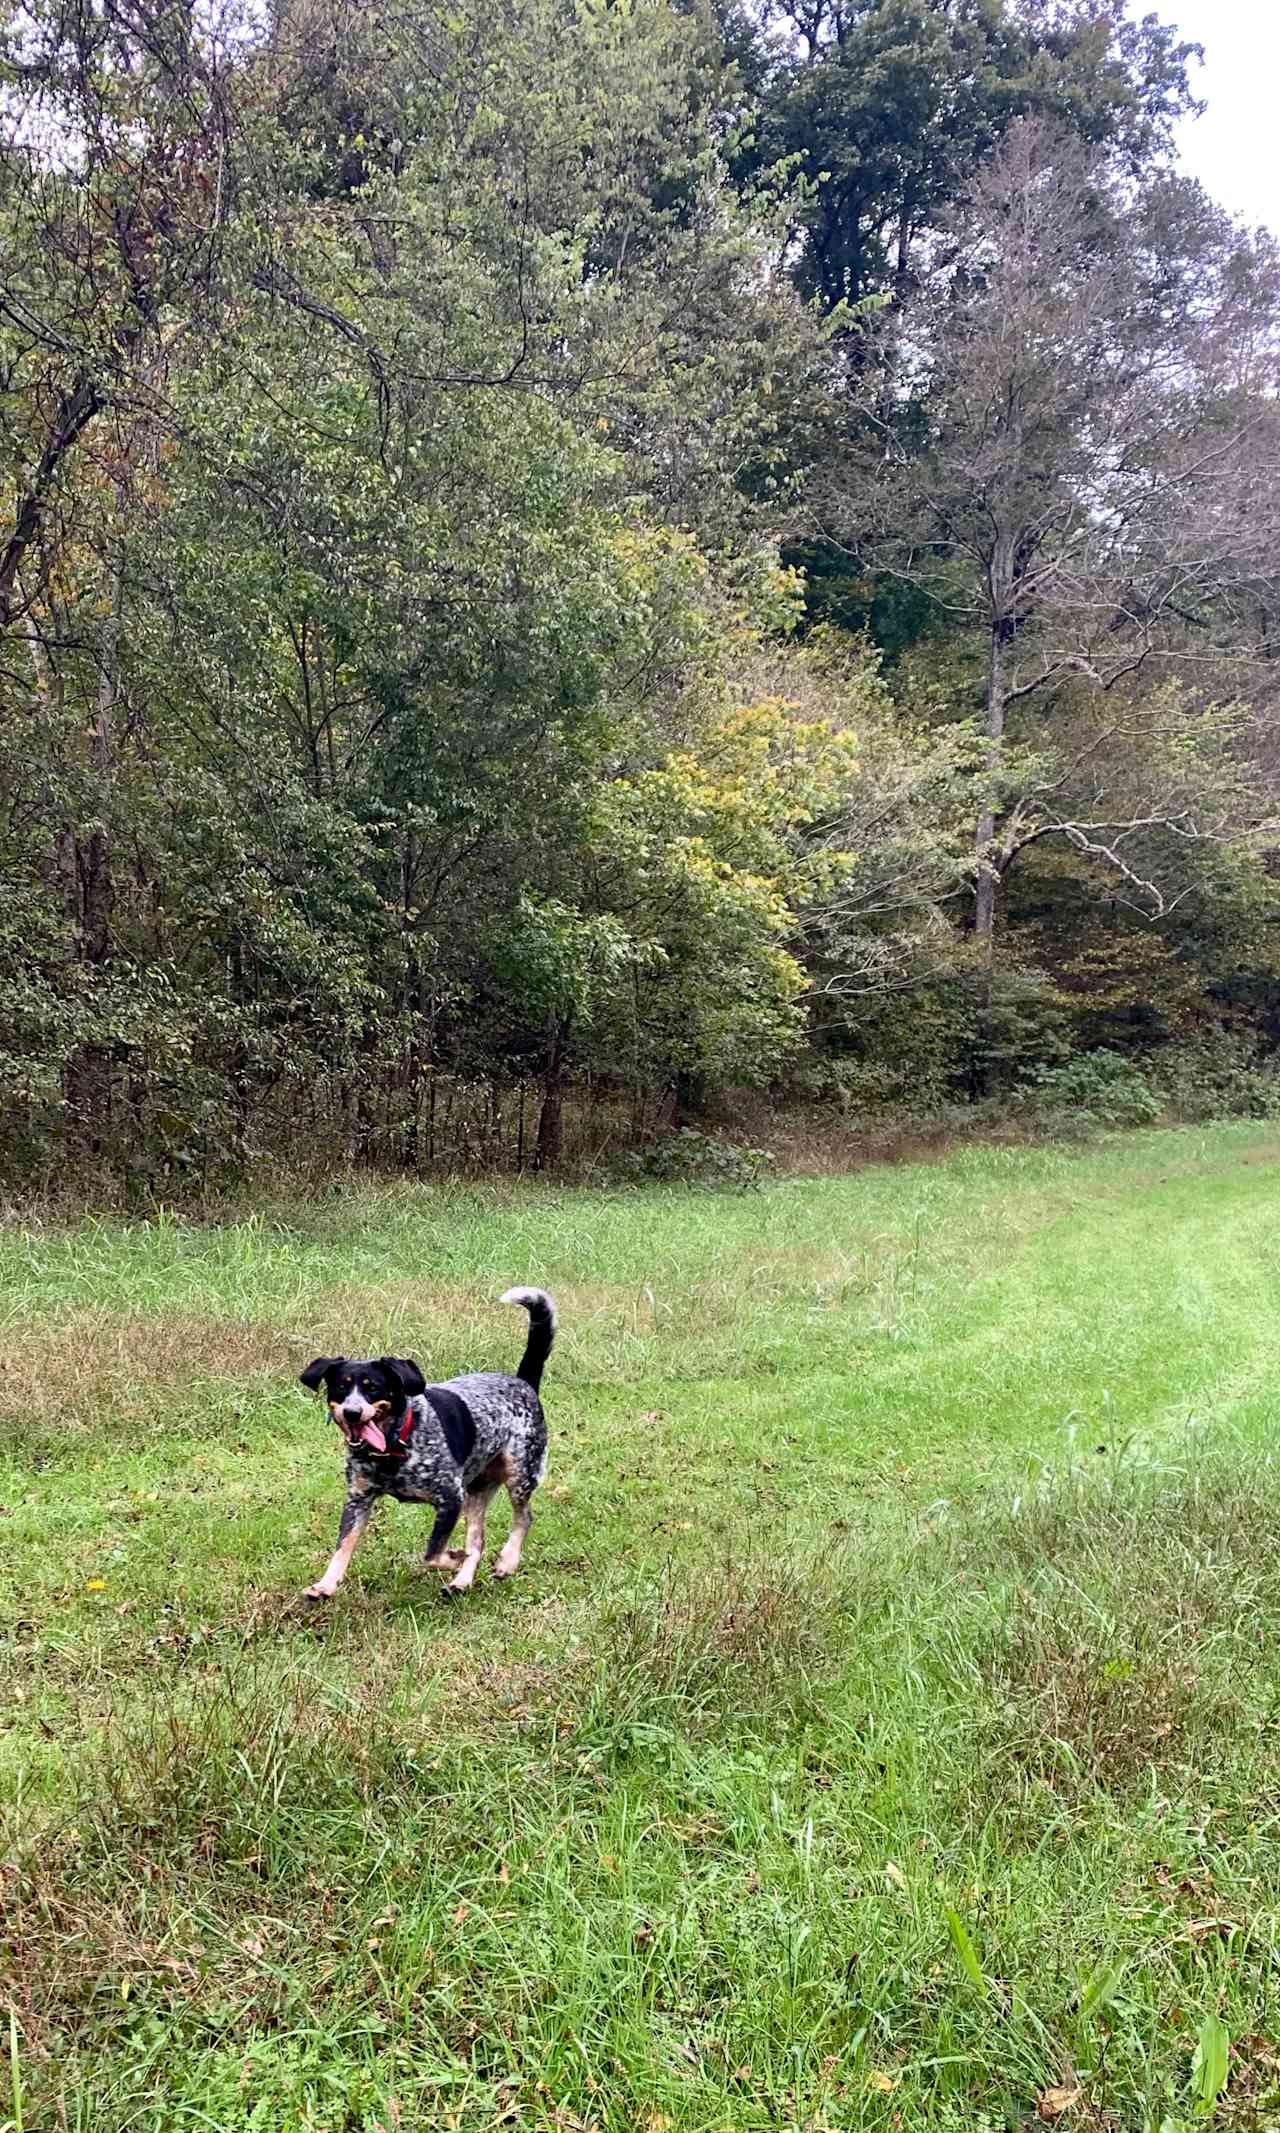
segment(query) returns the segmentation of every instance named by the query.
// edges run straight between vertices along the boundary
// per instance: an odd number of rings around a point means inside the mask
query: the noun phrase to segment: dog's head
[[[409,1359],[384,1356],[374,1360],[355,1360],[344,1357],[316,1357],[300,1375],[300,1382],[314,1392],[323,1385],[330,1413],[351,1444],[364,1444],[377,1453],[387,1451],[386,1422],[399,1423],[409,1398],[425,1391],[425,1379],[417,1364]]]

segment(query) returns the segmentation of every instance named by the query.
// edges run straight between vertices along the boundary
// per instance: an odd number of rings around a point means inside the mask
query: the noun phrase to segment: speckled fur
[[[411,1419],[401,1457],[379,1452],[363,1441],[348,1443],[345,1497],[334,1556],[308,1596],[329,1598],[343,1579],[353,1551],[382,1497],[432,1504],[436,1515],[425,1558],[430,1567],[458,1568],[450,1590],[463,1591],[471,1585],[483,1550],[485,1512],[496,1489],[506,1486],[514,1513],[511,1534],[494,1567],[495,1576],[510,1576],[519,1565],[524,1537],[531,1520],[530,1501],[547,1468],[547,1428],[537,1386],[555,1332],[555,1305],[541,1290],[511,1290],[503,1300],[521,1303],[530,1313],[529,1339],[519,1373],[473,1372],[407,1395],[386,1369],[394,1358],[366,1366],[343,1358],[320,1358],[303,1373],[303,1382],[315,1387],[324,1382],[336,1421],[340,1405],[333,1396],[340,1381],[354,1372],[379,1373],[394,1396],[392,1416],[397,1435],[407,1412]],[[474,1443],[459,1459],[429,1394],[443,1391],[463,1403],[474,1431]],[[467,1519],[467,1546],[461,1558],[445,1554],[445,1544],[464,1511]],[[403,1360],[395,1369],[423,1383],[417,1364]]]

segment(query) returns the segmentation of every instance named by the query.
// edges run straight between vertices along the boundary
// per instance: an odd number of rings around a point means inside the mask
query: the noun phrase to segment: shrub
[[[1280,1072],[1254,1040],[1223,1028],[1170,1046],[1152,1063],[1152,1079],[1169,1110],[1187,1123],[1227,1116],[1268,1117],[1280,1114]]]
[[[623,1174],[634,1180],[648,1180],[744,1191],[758,1188],[773,1165],[773,1156],[763,1148],[745,1146],[687,1127],[624,1159]]]
[[[1037,1111],[1070,1113],[1076,1122],[1123,1126],[1134,1126],[1156,1122],[1162,1114],[1162,1102],[1141,1068],[1122,1054],[1102,1047],[1079,1055],[1059,1065],[1040,1067],[1032,1077],[1030,1102]]]

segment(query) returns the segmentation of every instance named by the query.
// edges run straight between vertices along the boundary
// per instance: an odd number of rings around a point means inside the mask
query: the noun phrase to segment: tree
[[[1132,1005],[1144,963],[1123,905],[1090,959],[1078,939],[1085,898],[1177,907],[1165,955],[1188,1000],[1272,1001],[1264,868],[1216,839],[1246,817],[1246,778],[1274,781],[1272,501],[1252,479],[1273,451],[1274,265],[1187,189],[1144,166],[1186,87],[1171,34],[1103,10],[970,0],[849,0],[794,15],[783,50],[762,44],[733,4],[291,0],[238,21],[178,0],[26,0],[0,37],[0,620],[0,931],[12,979],[0,1159],[26,1177],[87,1157],[152,1192],[298,1144],[409,1166],[503,1138],[548,1167],[572,1145],[575,1084],[638,1129],[717,1087],[801,1073],[815,1028],[856,1078],[929,1021],[930,1087],[955,1089],[955,1030],[975,1027],[981,960],[949,920],[978,882],[989,978],[997,889],[1018,863],[1017,925],[987,1017],[986,1056],[1028,1056],[1050,1021],[1157,1040]],[[804,79],[848,154],[830,289],[895,299],[860,321],[798,302],[824,188],[784,197],[735,162],[752,93],[775,114]],[[806,529],[845,538],[887,652],[805,625],[779,543]],[[1066,116],[1069,144],[953,212],[979,158],[1024,106]],[[1217,897],[1218,941],[1195,960],[1190,890]]]
[[[26,615],[55,559],[57,517],[68,496],[68,465],[94,425],[113,415],[127,426],[156,403],[166,319],[186,331],[210,291],[230,194],[227,22],[211,20],[199,30],[189,10],[165,0],[123,7],[114,0],[87,0],[69,9],[13,9],[0,41],[0,314],[6,393],[5,451],[22,469],[7,522],[0,521],[0,635]]]
[[[7,106],[12,152],[35,191],[9,186],[0,233],[37,340],[13,327],[7,460],[15,492],[34,461],[38,539],[26,540],[6,671],[0,778],[6,825],[0,882],[41,909],[30,939],[27,1089],[50,1123],[88,1109],[137,1150],[249,1149],[254,1126],[302,1090],[359,1153],[414,1153],[421,1097],[438,1071],[524,1072],[520,1003],[533,988],[504,966],[501,919],[555,901],[529,867],[573,875],[586,807],[627,733],[650,769],[672,752],[665,721],[706,638],[702,587],[728,599],[767,541],[768,460],[790,369],[814,344],[772,263],[769,236],[728,187],[702,82],[703,32],[660,5],[566,12],[548,3],[504,10],[365,10],[344,41],[339,9],[320,5],[211,51],[187,11],[121,18],[42,9],[8,56],[55,116],[28,140],[26,106]],[[224,124],[212,166],[167,141],[182,63],[194,81],[214,69]],[[480,1055],[472,1038],[475,1002],[503,993],[509,1048]],[[84,366],[92,407],[74,438],[56,419]],[[46,477],[27,440],[52,419],[58,450]],[[61,1104],[54,1103],[41,1046],[59,1053]],[[130,24],[147,49],[126,64]]]
[[[166,421],[166,379],[181,343],[216,306],[217,264],[233,190],[228,83],[232,24],[159,0],[122,8],[115,0],[88,0],[70,8],[12,10],[0,43],[0,345],[0,448],[11,505],[0,517],[0,676],[12,717],[25,699],[44,735],[41,768],[58,816],[35,847],[42,888],[59,904],[68,989],[79,998],[81,1038],[64,1053],[63,1097],[73,1130],[92,1148],[104,1128],[113,1038],[132,1021],[139,990],[110,1006],[117,776],[132,594],[124,559],[131,493],[152,474]]]
[[[1187,69],[1199,50],[1151,16],[1131,22],[1122,4],[1014,6],[1006,0],[776,0],[764,12],[758,47],[759,110],[741,165],[754,171],[781,165],[794,198],[798,240],[794,270],[799,287],[828,311],[878,293],[905,294],[930,234],[1018,116],[1050,117],[1088,143],[1108,145],[1138,166],[1169,146],[1172,123],[1192,106]]]
[[[999,885],[1021,851],[1046,838],[1062,839],[1109,870],[1155,913],[1166,905],[1159,870],[1193,838],[1224,834],[1241,820],[1240,781],[1222,730],[1209,724],[1193,676],[1207,649],[1243,644],[1238,612],[1245,589],[1274,584],[1276,545],[1276,257],[1269,242],[1247,240],[1176,182],[1134,182],[1110,159],[1041,122],[1018,121],[944,230],[929,275],[893,318],[874,328],[850,395],[850,446],[823,499],[825,522],[864,564],[920,586],[957,628],[981,632],[984,753],[974,823],[974,926],[986,968],[991,966]],[[1147,677],[1192,677],[1190,691],[1146,690]]]

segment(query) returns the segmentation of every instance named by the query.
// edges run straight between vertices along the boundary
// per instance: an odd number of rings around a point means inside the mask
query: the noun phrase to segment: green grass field
[[[0,2127],[84,2133],[428,2133],[507,2127],[601,2133],[781,2133],[785,2130],[1280,2127],[1280,1477],[1272,1458],[1280,1321],[1280,1128],[1246,1125],[1122,1138],[1084,1152],[971,1149],[939,1163],[774,1185],[759,1195],[354,1188],[226,1226],[161,1223],[0,1230],[2,1932]],[[293,1379],[316,1351],[414,1353],[433,1376],[517,1359],[525,1320],[493,1299],[517,1280],[553,1289],[563,1329],[547,1378],[552,1460],[521,1576],[451,1603],[417,1566],[430,1515],[389,1505],[327,1607],[298,1597],[329,1555],[341,1495],[337,1432]]]

